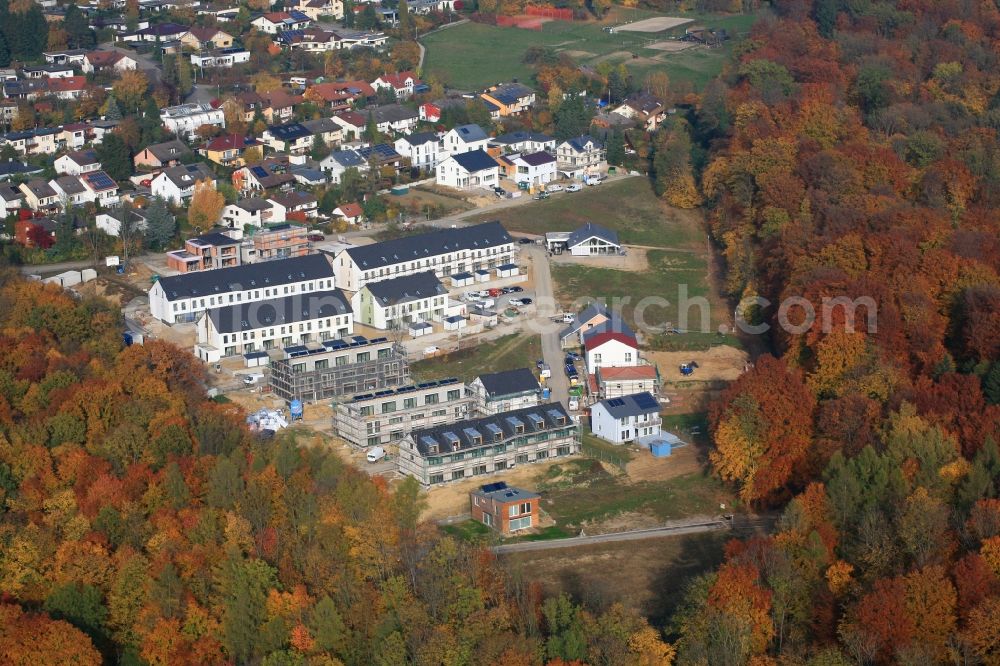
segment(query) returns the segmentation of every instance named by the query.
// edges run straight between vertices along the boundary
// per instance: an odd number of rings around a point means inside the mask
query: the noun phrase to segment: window
[[[448,391],[447,396],[447,400],[451,401],[459,399],[461,395],[461,391],[456,389],[457,390],[452,390]]]
[[[497,461],[494,466],[495,471],[507,470],[507,462],[505,461]]]
[[[461,479],[465,477],[465,470],[464,469],[460,470],[452,471],[451,478],[455,480]]]
[[[519,505],[515,504],[508,507],[509,513],[509,517],[515,517],[519,515],[520,509]]]
[[[374,412],[373,406],[363,406],[360,410],[360,416],[371,416]]]
[[[487,473],[487,469],[486,465],[481,465],[473,467],[473,475],[482,475]]]
[[[491,514],[483,512],[483,523],[491,528],[493,524],[493,518]]]
[[[550,452],[542,450],[544,451],[538,451],[536,455],[536,460],[540,460],[545,459],[549,457],[549,453]]]
[[[525,454],[518,454],[515,459],[515,463],[520,464],[524,464],[528,462],[528,456]]]
[[[530,528],[532,524],[532,519],[530,515],[519,518],[510,520],[509,531],[517,531]]]
[[[381,410],[383,414],[391,413],[396,410],[396,405],[395,401],[390,401],[382,403]]]
[[[443,474],[434,474],[429,476],[429,483],[432,484],[442,483],[444,480]]]
[[[416,398],[405,398],[404,401],[404,409],[411,409],[417,406],[416,402]]]
[[[428,394],[425,398],[425,404],[429,405],[438,403],[438,398],[439,398],[438,394],[434,393],[435,394]]]

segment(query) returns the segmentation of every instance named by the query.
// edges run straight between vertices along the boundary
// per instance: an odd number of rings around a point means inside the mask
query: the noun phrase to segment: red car
[[[493,288],[489,290],[489,296],[494,298],[499,296],[502,294],[502,290],[499,288]]]

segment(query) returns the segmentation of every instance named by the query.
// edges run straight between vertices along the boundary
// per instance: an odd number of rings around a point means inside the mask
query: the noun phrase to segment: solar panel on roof
[[[504,482],[497,482],[484,485],[481,488],[483,492],[488,493],[507,489],[507,484]]]
[[[634,396],[634,400],[639,408],[644,410],[657,408],[658,404],[649,393],[643,393]]]
[[[461,440],[455,433],[450,431],[445,431],[447,432],[442,433],[444,438],[450,443],[453,444],[457,443]]]
[[[608,401],[608,407],[620,407],[625,405],[624,401],[620,398],[613,398]]]
[[[268,176],[266,171],[263,167],[257,166],[251,166],[250,170],[256,177],[260,178],[264,178]]]

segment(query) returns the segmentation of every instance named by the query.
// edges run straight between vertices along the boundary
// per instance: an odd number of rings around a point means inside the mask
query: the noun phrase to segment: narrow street
[[[529,257],[532,263],[535,286],[536,316],[529,324],[529,330],[540,332],[543,358],[550,368],[552,374],[545,384],[551,389],[552,399],[567,406],[569,397],[569,381],[564,372],[563,353],[560,346],[559,333],[565,326],[550,320],[559,310],[555,299],[550,267],[546,251],[538,245],[522,246],[522,255]]]

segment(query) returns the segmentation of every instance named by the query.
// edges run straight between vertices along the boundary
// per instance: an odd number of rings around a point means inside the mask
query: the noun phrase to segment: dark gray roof
[[[618,238],[617,232],[596,224],[588,222],[571,233],[567,240],[567,247],[572,247],[586,241],[590,238],[595,236],[612,244],[616,245],[620,245]]]
[[[267,131],[276,139],[282,141],[293,141],[300,138],[311,136],[312,132],[302,124],[296,123],[290,123],[284,125],[270,126]]]
[[[478,141],[488,139],[488,135],[482,127],[477,124],[469,124],[465,125],[457,126],[454,129],[461,138],[467,142]]]
[[[94,150],[86,149],[88,150],[83,150],[70,152],[65,155],[67,157],[76,164],[82,166],[99,163],[100,162]]]
[[[253,330],[267,326],[287,324],[351,313],[351,309],[347,298],[341,290],[336,289],[303,294],[298,294],[271,300],[246,303],[212,309],[207,312],[217,331],[221,333],[228,333]]]
[[[39,199],[58,196],[53,188],[46,182],[42,180],[36,179],[23,184],[23,186],[30,190],[35,197]]]
[[[580,135],[582,136],[571,138],[566,141],[576,152],[586,152],[586,143],[591,142],[597,147],[601,147],[603,145],[590,135]]]
[[[560,338],[564,339],[578,332],[585,324],[598,315],[603,315],[610,318],[611,316],[605,307],[598,303],[590,303],[585,309],[575,316],[574,321],[565,329],[560,334]]]
[[[520,156],[523,161],[532,166],[539,166],[541,165],[555,162],[556,158],[547,152],[543,151],[533,153]]]
[[[163,161],[177,160],[191,152],[187,145],[177,139],[147,146],[145,149],[152,153],[158,160]]]
[[[28,174],[33,174],[43,172],[42,168],[18,161],[10,160],[0,161],[0,178],[5,178],[13,175]]]
[[[160,278],[159,283],[162,287],[169,301],[187,298],[214,295],[256,288],[271,287],[307,280],[333,277],[332,266],[322,254],[306,255],[306,256],[190,273]]]
[[[659,402],[648,392],[634,394],[600,401],[599,404],[616,420],[628,417],[660,412]]]
[[[164,169],[161,174],[173,183],[179,188],[184,189],[194,186],[197,181],[206,179],[213,182],[216,180],[215,176],[212,172],[204,163],[199,162],[191,165],[181,164]]]
[[[415,146],[430,143],[438,143],[438,135],[433,132],[422,132],[420,133],[414,133],[401,138],[411,145]]]
[[[537,493],[509,486],[504,481],[483,485],[471,494],[497,502],[504,503],[512,503],[541,497]]]
[[[509,234],[499,222],[493,221],[473,226],[439,230],[363,246],[349,248],[345,250],[361,270],[369,270],[392,265],[406,261],[425,258],[467,249],[486,249],[513,242]]]
[[[328,157],[345,168],[356,167],[361,167],[366,165],[366,161],[357,151],[349,149],[335,151]]]
[[[268,210],[274,207],[273,203],[267,200],[257,197],[242,199],[236,202],[234,205],[250,212]]]
[[[611,314],[609,319],[594,326],[583,333],[583,338],[584,342],[595,335],[603,333],[622,333],[633,338],[636,337],[635,333],[617,312]]]
[[[7,185],[0,185],[0,199],[9,202],[14,202],[23,199],[23,194]]]
[[[495,434],[499,432],[503,441],[529,433],[550,431],[571,426],[573,422],[563,406],[557,402],[535,406],[501,413],[494,415],[427,428],[413,430],[410,437],[417,451],[421,456],[450,454],[453,450],[453,443],[457,444],[459,452],[477,448],[494,446]],[[473,442],[473,432],[481,434],[482,440],[478,445]],[[429,454],[429,447],[432,443],[438,445],[438,453]],[[517,433],[519,423],[523,428],[523,432]],[[534,423],[541,424],[537,430]]]
[[[378,107],[373,107],[371,110],[374,116],[376,123],[392,122],[396,122],[418,118],[418,112],[398,104],[392,104]]]
[[[555,140],[547,135],[535,132],[525,131],[521,130],[500,135],[491,139],[489,143],[499,145],[510,145],[530,141],[541,143],[551,142]]]
[[[477,378],[483,385],[489,396],[505,396],[535,391],[539,389],[539,384],[533,373],[527,367],[511,370],[481,375]]]
[[[447,290],[441,283],[433,271],[428,271],[420,273],[367,283],[365,287],[382,306],[389,306],[446,294]]]
[[[337,132],[341,130],[341,126],[335,122],[330,118],[318,118],[320,119],[304,120],[301,124],[314,134],[332,132]]]
[[[83,186],[78,178],[74,176],[64,176],[54,179],[54,181],[62,191],[62,192],[68,196],[85,192],[86,188]]]
[[[494,91],[485,93],[506,105],[515,104],[520,98],[528,96],[534,93],[533,89],[518,83],[509,83],[498,86]]]
[[[189,240],[201,245],[220,246],[236,245],[240,242],[228,236],[217,232],[211,232],[198,236],[194,237]]]
[[[498,168],[497,162],[482,149],[456,154],[451,157],[468,172],[473,173],[493,168]]]

